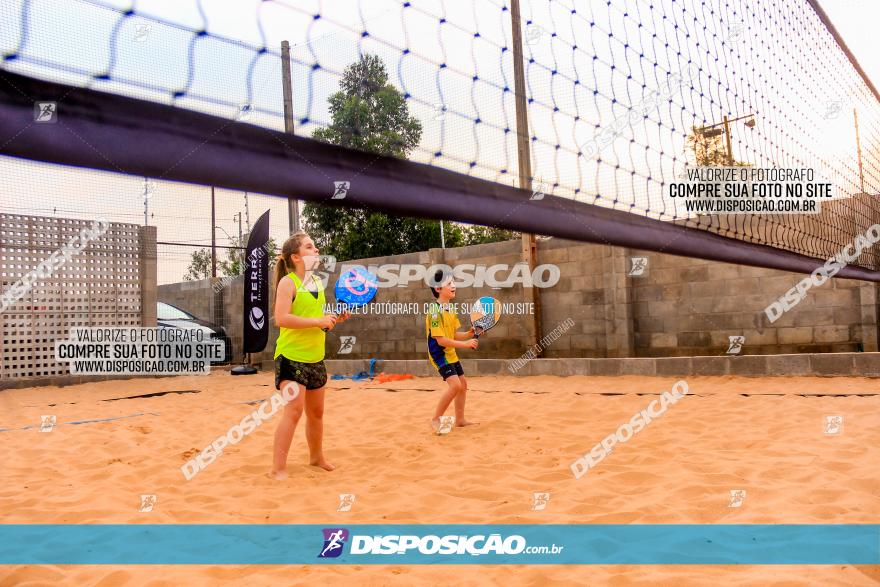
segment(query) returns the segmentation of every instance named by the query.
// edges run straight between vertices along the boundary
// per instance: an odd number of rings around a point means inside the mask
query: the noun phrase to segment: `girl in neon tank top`
[[[310,453],[309,464],[330,471],[335,467],[324,458],[322,443],[326,372],[323,360],[325,351],[325,330],[332,330],[335,325],[349,319],[348,312],[341,315],[324,314],[325,300],[322,282],[311,272],[317,267],[319,251],[310,237],[300,230],[285,241],[275,267],[275,280],[276,288],[274,317],[279,330],[275,353],[275,385],[278,390],[294,390],[285,396],[296,396],[285,405],[274,437],[273,464],[270,476],[279,480],[286,478],[286,463],[295,428],[304,410],[306,414],[306,436]]]

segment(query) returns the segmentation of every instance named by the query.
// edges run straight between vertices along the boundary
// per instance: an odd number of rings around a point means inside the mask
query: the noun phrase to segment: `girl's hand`
[[[351,317],[351,313],[347,311],[343,311],[341,315],[337,318],[337,323],[345,322],[346,321]]]
[[[478,341],[476,338],[472,338],[464,343],[464,348],[469,348],[475,351],[478,347]]]
[[[325,330],[331,330],[335,325],[338,319],[336,315],[329,314],[317,319],[317,326]]]

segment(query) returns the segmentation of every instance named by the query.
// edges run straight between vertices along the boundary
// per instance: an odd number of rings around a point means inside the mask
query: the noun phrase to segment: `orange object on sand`
[[[415,377],[410,374],[389,374],[382,373],[375,375],[373,381],[379,383],[384,383],[393,381],[397,381],[411,379]]]

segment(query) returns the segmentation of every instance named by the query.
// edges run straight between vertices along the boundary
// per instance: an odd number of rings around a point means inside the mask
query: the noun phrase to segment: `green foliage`
[[[186,281],[194,281],[211,278],[211,255],[210,250],[204,249],[200,249],[192,252],[191,261],[186,273],[183,278]]]
[[[702,167],[707,166],[728,166],[728,159],[725,136],[723,133],[715,136],[708,136],[697,127],[695,125],[686,140],[686,146],[690,151],[696,166]],[[731,166],[751,166],[747,162],[734,161]]]
[[[227,259],[218,261],[218,272],[223,276],[236,276],[242,274],[245,269],[245,248],[232,248],[226,249]],[[278,253],[278,248],[276,243],[271,236],[267,242],[266,253],[269,257],[269,269],[274,268],[275,258]],[[230,239],[230,246],[237,247],[246,247],[248,235],[244,235],[241,239],[235,238]]]
[[[520,233],[500,228],[475,225],[471,225],[464,228],[464,240],[466,245],[471,245],[488,243],[516,239],[521,237]]]
[[[379,57],[365,54],[360,60],[346,68],[340,83],[340,90],[328,98],[332,124],[314,132],[312,137],[332,144],[405,159],[418,144],[422,133],[422,124],[409,114],[407,103],[399,90],[389,83],[385,65]],[[330,254],[341,260],[366,258],[419,251],[441,247],[440,222],[433,220],[395,216],[372,210],[332,206],[310,202],[303,209],[304,225],[323,254]],[[471,230],[447,221],[444,226],[446,246],[451,247],[473,244],[468,239]],[[490,242],[494,232],[481,233],[476,242]],[[353,190],[358,181],[353,177]],[[343,182],[347,178],[333,178]]]
[[[325,128],[318,129],[313,133],[313,137],[336,145],[353,148],[373,153],[406,158],[409,152],[418,145],[422,130],[421,123],[409,115],[408,107],[402,94],[393,86],[388,83],[388,77],[384,64],[378,56],[364,55],[359,61],[351,65],[345,70],[340,85],[342,90],[329,97],[329,108],[332,118],[332,124]]]
[[[191,261],[186,273],[183,278],[186,282],[211,278],[211,249],[198,249],[191,254]],[[244,261],[245,249],[231,248],[226,250],[227,259],[218,261],[218,277],[233,277],[243,273],[245,268]],[[278,250],[276,242],[270,236],[266,247],[269,258],[269,265],[270,271],[274,266]],[[230,239],[230,246],[237,247],[246,247],[247,235],[240,239],[236,238]]]

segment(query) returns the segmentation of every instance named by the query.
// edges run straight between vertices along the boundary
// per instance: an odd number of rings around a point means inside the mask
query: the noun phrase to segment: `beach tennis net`
[[[611,2],[522,1],[520,25],[531,171],[526,192],[510,191],[522,185],[518,156],[512,5],[504,0],[478,0],[471,3],[370,0],[343,2],[197,2],[158,4],[83,0],[61,3],[2,0],[0,38],[3,55],[0,89],[8,113],[1,129],[0,154],[42,161],[40,174],[51,177],[62,163],[123,174],[373,208],[694,256],[709,255],[687,232],[659,230],[627,218],[661,221],[725,237],[732,243],[751,243],[814,259],[830,258],[880,219],[880,103],[877,92],[855,63],[817,3],[809,0],[623,0]],[[810,168],[835,185],[835,197],[817,214],[696,215],[665,195],[665,187],[691,167],[717,162],[754,167]],[[416,121],[411,136],[388,139],[403,142],[416,138],[407,158],[438,172],[423,177],[380,157],[357,157],[341,147],[311,145],[303,138],[333,125],[334,100],[346,69],[365,55],[376,56],[387,74],[387,101],[399,94],[401,119]],[[136,198],[116,203],[113,192],[82,187],[64,192],[65,208],[136,215],[143,203]],[[289,39],[294,137],[285,138],[281,41]],[[3,206],[25,214],[38,203],[33,187],[23,180],[5,187]],[[348,121],[356,130],[336,143],[371,149],[369,112],[363,120]],[[791,264],[766,262],[721,242],[718,258],[792,269]],[[869,272],[880,268],[879,256],[867,250],[856,264]],[[334,201],[337,181],[351,182],[351,198]],[[291,163],[311,173],[275,174],[272,167]],[[12,177],[20,159],[2,158],[3,176]],[[729,150],[717,128],[728,116]],[[579,224],[566,227],[555,218],[577,216]],[[181,199],[180,210],[205,205]],[[376,196],[357,199],[360,187]],[[345,158],[351,168],[333,167]],[[349,100],[360,91],[347,87]]]

